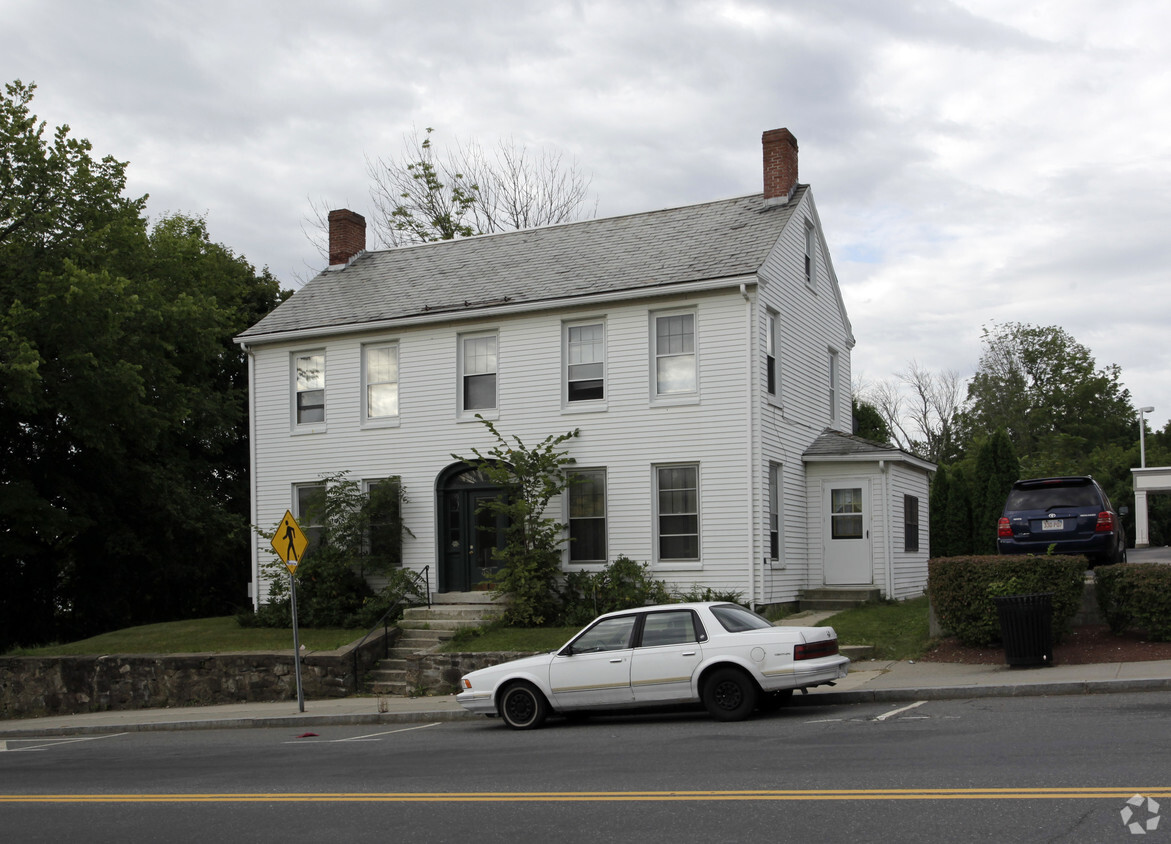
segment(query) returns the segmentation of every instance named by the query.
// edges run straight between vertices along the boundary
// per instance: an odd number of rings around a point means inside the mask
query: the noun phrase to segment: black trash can
[[[1009,666],[1047,666],[1053,663],[1052,608],[1053,593],[1040,593],[1036,594],[1003,596],[993,598],[998,612],[1006,661]]]

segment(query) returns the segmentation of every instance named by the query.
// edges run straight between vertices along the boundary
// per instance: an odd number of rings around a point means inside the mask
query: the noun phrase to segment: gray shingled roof
[[[856,457],[862,458],[900,460],[916,464],[931,471],[935,470],[935,464],[912,455],[891,444],[878,442],[833,430],[827,429],[802,453],[805,459],[845,458]]]
[[[799,185],[789,203],[767,206],[759,195],[650,212],[366,253],[342,270],[325,270],[238,339],[255,340],[273,335],[335,326],[339,328],[431,314],[444,318],[496,305],[534,304],[595,294],[637,290],[753,274],[761,267],[807,187]]]

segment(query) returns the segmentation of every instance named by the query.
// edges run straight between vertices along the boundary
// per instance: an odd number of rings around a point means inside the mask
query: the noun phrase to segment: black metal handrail
[[[384,654],[383,658],[387,658],[389,654],[387,619],[400,608],[405,608],[416,604],[400,597],[379,619],[353,648],[352,653],[354,667],[353,671],[355,680],[355,690],[357,690],[359,668],[358,663],[359,654],[365,642],[380,626],[384,630]],[[422,573],[425,585],[425,597],[427,608],[431,607],[429,579],[429,565],[424,567]]]

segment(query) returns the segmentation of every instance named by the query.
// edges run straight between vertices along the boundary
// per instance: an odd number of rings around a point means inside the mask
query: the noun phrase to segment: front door
[[[499,565],[493,557],[493,549],[504,547],[506,522],[504,516],[494,513],[483,505],[501,495],[501,490],[491,485],[481,473],[469,469],[447,478],[442,482],[438,494],[441,514],[440,553],[441,564],[439,590],[443,592],[457,592],[488,588]]]
[[[826,586],[867,585],[873,583],[873,567],[871,558],[869,492],[869,482],[864,478],[827,483],[824,490],[823,511],[824,582]]]

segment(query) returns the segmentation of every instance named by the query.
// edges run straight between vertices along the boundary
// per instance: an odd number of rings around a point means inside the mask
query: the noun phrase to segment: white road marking
[[[25,752],[39,750],[64,744],[92,741],[127,735],[127,733],[118,733],[105,735],[65,738],[12,739],[0,742],[0,751],[15,752]],[[43,742],[29,747],[8,747],[8,744],[15,742],[38,742]]]
[[[873,720],[878,721],[884,721],[903,712],[916,708],[926,703],[928,701],[922,700],[893,710],[878,716]]]
[[[341,743],[346,742],[368,741],[377,740],[379,737],[437,726],[442,722],[431,723],[387,731],[340,739],[325,740],[319,741],[286,741],[285,744]]]

